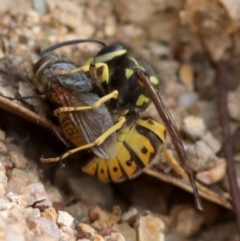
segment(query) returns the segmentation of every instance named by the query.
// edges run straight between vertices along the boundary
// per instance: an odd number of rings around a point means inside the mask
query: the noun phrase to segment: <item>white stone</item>
[[[186,134],[191,138],[194,140],[195,140],[203,136],[204,132],[206,131],[206,127],[203,119],[199,117],[195,116],[187,116],[183,121],[183,129]]]
[[[64,211],[58,211],[57,224],[60,225],[69,226],[69,227],[73,224],[74,218],[68,213]]]

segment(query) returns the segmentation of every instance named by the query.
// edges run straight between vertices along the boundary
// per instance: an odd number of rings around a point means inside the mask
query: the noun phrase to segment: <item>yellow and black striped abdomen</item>
[[[131,127],[126,127],[122,129],[118,132],[117,154],[116,158],[110,160],[106,160],[98,157],[94,157],[86,166],[82,168],[85,173],[96,176],[103,181],[107,181],[120,182],[126,179],[131,179],[137,176],[141,173],[142,169],[151,163],[161,145],[166,139],[166,131],[165,127],[151,118],[141,118],[136,121]]]

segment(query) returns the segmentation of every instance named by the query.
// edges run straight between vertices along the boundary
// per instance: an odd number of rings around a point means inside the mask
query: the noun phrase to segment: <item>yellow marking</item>
[[[118,132],[117,139],[118,142],[123,142],[126,138],[126,137],[128,134],[130,130],[130,127],[126,127],[122,129]]]
[[[137,124],[146,128],[156,134],[159,138],[160,140],[161,138],[162,142],[165,142],[166,138],[166,128],[161,124],[157,122],[152,119],[148,120],[149,119],[138,119],[137,122]]]
[[[120,166],[119,161],[116,156],[116,158],[111,160],[106,161],[108,166],[109,170],[110,177],[113,182],[117,182],[119,180],[124,176],[125,176],[125,175],[122,170]]]
[[[139,66],[134,66],[136,67],[144,72],[145,72],[145,70],[143,66],[137,65]]]
[[[119,50],[108,53],[98,56],[89,59],[89,61],[88,59],[84,65],[88,65],[92,63],[103,63],[109,61],[110,61],[115,58],[123,55],[127,53],[127,50],[125,49],[121,50]]]
[[[136,172],[138,168],[138,167],[135,161],[133,160],[131,155],[127,149],[124,145],[123,142],[119,150],[120,155],[117,155],[117,157],[119,161],[121,166],[126,174],[128,178],[132,177]],[[128,164],[129,162],[129,166]]]
[[[130,135],[127,136],[126,143],[128,143],[131,148],[137,155],[143,164],[146,166],[150,163],[151,157],[155,150],[154,146],[152,146],[152,145],[148,138],[138,133],[138,132],[135,128],[131,131]],[[144,152],[143,154],[142,149],[146,150],[145,154]],[[138,140],[139,141],[134,141],[134,140]]]
[[[107,161],[103,159],[99,158],[98,159],[98,163],[97,176],[100,180],[104,181],[108,181],[109,179],[108,168]]]
[[[125,109],[122,115],[124,115],[124,116],[128,114],[129,113],[129,109]]]
[[[127,57],[131,60],[132,60],[133,63],[134,61],[135,67],[140,67],[138,62],[135,58],[131,57]]]
[[[138,97],[138,98],[136,102],[136,106],[142,106],[146,103],[149,103],[150,101],[150,99],[146,96],[142,94]]]
[[[91,58],[90,58],[83,64],[87,66],[95,62],[94,60],[96,59],[93,57]]]
[[[82,171],[90,175],[94,176],[96,174],[97,168],[99,161],[98,159],[100,158],[95,157],[97,158],[95,158],[89,162],[86,166],[82,167]]]
[[[109,77],[110,79],[109,75],[109,71],[108,67],[104,68],[103,69],[102,74],[102,78],[101,82],[104,83],[105,81],[108,85],[109,81]]]
[[[98,68],[102,67],[102,82],[104,82],[108,83],[109,81],[110,76],[109,75],[109,69],[107,64],[103,63],[98,63],[94,64],[96,68]]]
[[[126,68],[125,71],[125,75],[128,80],[133,74],[135,72],[131,69],[130,68]]]
[[[149,78],[150,82],[154,85],[158,85],[159,83],[159,79],[155,76],[150,76]]]

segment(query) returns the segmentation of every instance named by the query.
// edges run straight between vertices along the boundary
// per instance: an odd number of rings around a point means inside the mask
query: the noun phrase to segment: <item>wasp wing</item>
[[[190,181],[194,192],[195,200],[196,205],[199,210],[203,210],[202,204],[199,196],[192,170],[191,170],[182,141],[181,137],[176,126],[174,121],[170,113],[160,97],[157,92],[151,84],[147,75],[142,70],[138,69],[136,69],[136,73],[138,76],[140,80],[144,85],[160,116],[163,121],[168,132],[170,136],[172,142],[178,155],[180,161],[184,169],[188,175]]]

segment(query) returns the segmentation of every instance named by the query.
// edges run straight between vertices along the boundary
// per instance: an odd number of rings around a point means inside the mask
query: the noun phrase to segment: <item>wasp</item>
[[[104,68],[103,73],[109,73],[106,75],[102,74],[101,86],[105,91],[106,95],[111,94],[115,91],[119,92],[116,98],[111,98],[110,108],[120,116],[125,116],[127,120],[132,119],[130,127],[120,129],[117,135],[117,156],[113,159],[106,160],[100,157],[96,157],[91,160],[88,165],[83,168],[83,171],[96,176],[102,180],[107,180],[111,179],[114,181],[123,180],[125,175],[129,178],[137,175],[143,167],[150,163],[160,145],[152,135],[156,135],[162,144],[165,140],[165,130],[169,133],[172,141],[182,165],[190,180],[194,191],[196,205],[201,210],[203,210],[192,172],[189,166],[182,141],[175,124],[167,108],[158,93],[160,82],[150,64],[141,58],[135,59],[131,54],[122,44],[110,45],[101,43],[104,47],[93,57],[86,61],[83,67],[79,69],[90,69],[91,65],[101,64]],[[152,101],[164,123],[165,127],[149,117],[150,122],[155,125],[148,125],[146,120],[141,117],[141,113],[149,106]],[[65,45],[74,44],[78,43],[78,40],[65,42],[51,47],[45,51],[47,51],[55,49]],[[71,113],[74,108],[70,109],[59,108],[59,113],[62,111]],[[79,70],[74,70],[73,71],[61,73],[67,75],[75,73]],[[166,147],[162,145],[164,152],[168,155]],[[147,163],[144,155],[145,153],[148,153]],[[143,131],[142,127],[149,127]],[[174,170],[178,173],[178,167]],[[141,138],[138,137],[141,132]],[[137,147],[135,150],[132,146]]]
[[[106,136],[106,132],[104,133],[103,127],[107,127],[116,131],[115,127],[110,128],[111,124],[107,125],[106,121],[111,120],[108,113],[104,107],[105,100],[119,98],[112,95],[112,93],[120,92],[115,90],[103,93],[101,98],[95,93],[105,91],[101,88],[109,77],[108,73],[103,73],[101,83],[97,84],[97,89],[94,93],[94,84],[98,81],[93,79],[93,73],[91,80],[87,78],[86,72],[90,71],[91,65],[85,65],[81,68],[77,68],[64,57],[56,55],[46,55],[47,51],[45,50],[41,59],[34,65],[35,83],[39,90],[44,92],[49,100],[53,102],[58,108],[54,110],[54,114],[58,117],[60,125],[63,130],[65,137],[78,147],[65,153],[60,157],[46,159],[41,157],[42,162],[53,162],[61,160],[69,155],[78,151],[92,147],[93,142],[89,145],[84,145],[83,141],[80,142],[81,137],[86,135],[88,130],[92,131],[98,128],[101,130],[102,135]],[[100,155],[98,150],[100,146],[94,146],[93,151],[95,155],[86,166],[81,169],[85,172],[97,176],[99,180],[106,181],[120,182],[127,179],[131,179],[139,175],[144,167],[150,164],[154,158],[159,148],[166,138],[166,134],[165,127],[150,117],[133,116],[124,111],[124,116],[119,110],[112,114],[114,120],[118,119],[123,120],[127,119],[126,124],[122,126],[119,132],[117,132],[117,144],[108,137],[102,144],[112,152],[117,149],[115,156]],[[81,119],[86,120],[83,126],[81,123]],[[113,106],[109,106],[110,111],[114,110]],[[104,115],[104,121],[99,121],[98,118],[103,118]],[[122,125],[122,121],[118,123],[118,128]],[[107,67],[99,63],[101,68]],[[94,67],[99,64],[94,63]],[[79,122],[73,120],[79,119]],[[98,78],[95,75],[94,79]],[[73,126],[75,122],[77,125]],[[97,140],[96,134],[94,134]]]

